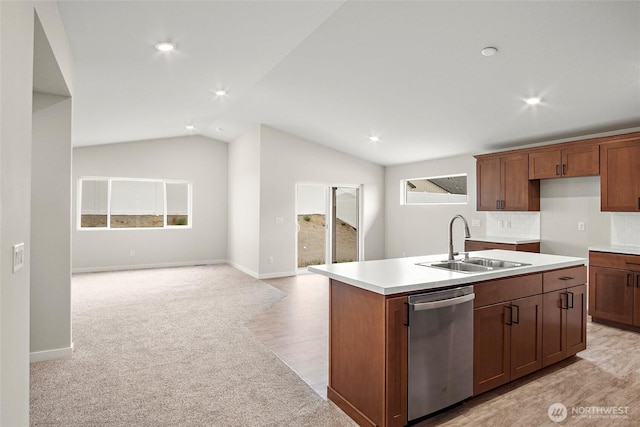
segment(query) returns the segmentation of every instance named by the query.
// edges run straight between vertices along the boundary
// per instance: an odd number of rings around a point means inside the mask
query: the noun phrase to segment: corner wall
[[[73,148],[73,221],[72,226],[73,272],[82,272],[202,264],[224,262],[227,256],[227,144],[198,135],[173,138]],[[77,230],[78,207],[77,190],[78,179],[83,176],[94,176],[191,180],[193,185],[192,227],[181,229],[123,229],[111,230],[89,229]],[[131,250],[136,254],[132,257]]]
[[[365,260],[380,259],[384,257],[384,167],[340,152],[297,137],[267,126],[261,126],[260,162],[260,201],[259,274],[261,278],[276,277],[296,274],[297,262],[295,258],[296,248],[296,183],[314,183],[328,185],[362,185],[362,204],[363,220],[361,227],[364,242],[363,255]],[[276,222],[275,218],[283,218],[283,223]],[[268,262],[269,257],[273,257],[273,264]]]
[[[386,167],[385,183],[386,194],[385,203],[385,257],[390,258],[448,253],[448,223],[454,215],[461,214],[468,220],[472,237],[485,234],[485,225],[486,213],[476,212],[476,163],[474,157],[469,155]],[[468,203],[461,204],[401,205],[401,179],[449,175],[467,173]],[[454,247],[456,251],[464,251],[464,226],[458,221],[453,225]],[[480,220],[481,227],[471,227],[473,220]]]

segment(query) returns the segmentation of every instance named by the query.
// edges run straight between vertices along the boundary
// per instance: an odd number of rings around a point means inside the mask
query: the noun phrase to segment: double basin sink
[[[483,272],[507,268],[513,268],[527,266],[531,264],[494,259],[477,257],[465,258],[467,259],[448,261],[424,262],[415,264],[422,266],[437,268],[466,273]]]

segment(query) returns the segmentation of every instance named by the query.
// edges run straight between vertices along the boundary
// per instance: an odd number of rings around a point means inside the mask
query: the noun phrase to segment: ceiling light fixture
[[[195,129],[195,125],[191,124],[187,124],[186,126],[185,124],[185,129],[189,131],[193,130]]]
[[[155,44],[155,48],[160,51],[163,52],[169,52],[175,49],[176,48],[176,44],[171,42],[165,41],[163,42],[159,42]]]
[[[528,97],[530,98],[526,98],[525,101],[528,105],[536,105],[540,103],[542,99],[539,97]]]
[[[498,51],[498,49],[494,47],[484,47],[481,52],[483,56],[487,56],[487,57],[495,55]]]
[[[223,89],[218,90],[214,91],[215,95],[218,96],[225,96],[227,93],[227,91]]]
[[[375,143],[380,141],[380,138],[377,136],[370,136],[369,139],[370,141]]]

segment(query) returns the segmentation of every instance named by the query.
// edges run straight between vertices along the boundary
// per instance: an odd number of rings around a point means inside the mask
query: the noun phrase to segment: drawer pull
[[[560,277],[559,280],[567,281],[569,280],[573,280],[574,278],[575,277],[567,276],[562,276],[564,277]]]
[[[567,166],[568,165],[564,164],[562,166],[562,174],[565,175],[566,175]]]
[[[637,275],[636,278],[636,288],[640,288],[640,275]]]
[[[555,165],[555,172],[556,176],[559,176],[560,175],[559,170],[559,166],[561,165]]]
[[[627,276],[627,287],[631,287],[632,285],[632,279],[633,275],[632,273],[628,273]]]

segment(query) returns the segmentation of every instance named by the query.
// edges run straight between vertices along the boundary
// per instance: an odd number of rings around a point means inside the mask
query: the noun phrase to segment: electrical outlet
[[[579,221],[578,224],[578,231],[585,231],[585,222],[581,221]]]
[[[402,257],[406,257],[406,252],[403,251],[402,253]]]
[[[130,252],[130,256],[133,257],[135,256],[135,250],[131,249]]]
[[[14,273],[20,270],[24,267],[24,243],[20,243],[13,246],[13,273]]]
[[[268,256],[268,262],[269,264],[273,264],[274,262],[274,257],[270,256],[269,258]]]
[[[498,228],[503,228],[503,220],[498,220],[497,222]]]
[[[506,228],[511,228],[511,220],[506,220]]]
[[[475,219],[477,220],[472,220],[472,227],[480,227],[481,225],[481,224],[480,220],[479,220]]]

